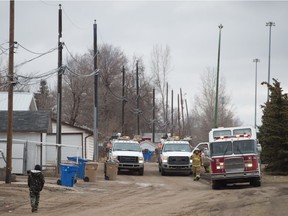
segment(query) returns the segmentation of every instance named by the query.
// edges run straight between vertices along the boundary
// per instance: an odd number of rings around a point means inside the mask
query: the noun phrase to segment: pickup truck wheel
[[[161,169],[161,175],[164,176],[166,175],[166,173],[162,167]]]
[[[142,176],[144,175],[144,168],[140,168],[138,172],[139,175]]]

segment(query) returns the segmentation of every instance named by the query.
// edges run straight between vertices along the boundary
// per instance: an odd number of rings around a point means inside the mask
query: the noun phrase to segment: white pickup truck
[[[181,140],[177,141],[164,141],[163,144],[158,163],[159,171],[163,177],[167,173],[185,173],[189,176],[192,172],[192,162],[191,157],[192,153],[192,149],[188,141],[183,141]]]
[[[119,162],[118,167],[118,172],[122,171],[120,170],[138,171],[139,175],[143,175],[144,173],[144,157],[139,142],[138,142],[134,140],[126,140],[116,139],[111,142],[112,146],[111,150],[110,148],[110,153],[113,160],[117,160]]]

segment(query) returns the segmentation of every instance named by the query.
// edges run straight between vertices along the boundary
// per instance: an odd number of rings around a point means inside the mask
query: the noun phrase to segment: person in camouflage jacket
[[[32,212],[37,212],[40,198],[40,193],[42,190],[44,186],[45,180],[43,173],[41,171],[41,166],[36,164],[34,170],[30,170],[28,173],[28,184],[30,195],[30,199],[32,210]]]

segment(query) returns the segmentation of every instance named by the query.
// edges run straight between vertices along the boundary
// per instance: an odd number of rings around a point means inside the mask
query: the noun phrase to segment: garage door
[[[82,137],[82,133],[78,134],[62,134],[61,139],[62,143],[61,150],[61,160],[63,161],[67,160],[68,155],[69,156],[77,156],[83,157],[82,152],[82,144],[83,140]],[[47,148],[46,157],[47,163],[45,164],[57,164],[57,148],[56,146],[48,145]],[[50,134],[48,135],[47,136],[47,143],[56,143],[56,134]],[[70,145],[68,146],[65,145]]]

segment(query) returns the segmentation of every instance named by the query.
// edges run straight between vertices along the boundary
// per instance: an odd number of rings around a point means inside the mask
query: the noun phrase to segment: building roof
[[[13,111],[13,132],[30,132],[49,133],[52,131],[51,120],[51,116],[50,112],[44,111]],[[8,111],[0,111],[0,132],[7,132],[7,125]]]
[[[16,111],[37,111],[37,108],[33,93],[25,92],[13,92],[13,110]],[[7,111],[8,109],[8,92],[0,92],[0,111]]]
[[[72,128],[76,128],[76,129],[84,131],[89,134],[93,134],[93,129],[86,127],[87,126],[72,125],[66,122],[62,121],[61,124],[61,125],[65,125]],[[55,123],[57,126],[57,120],[52,117],[52,123]],[[55,128],[54,130],[52,126],[53,131],[52,133],[56,133],[56,129]]]

